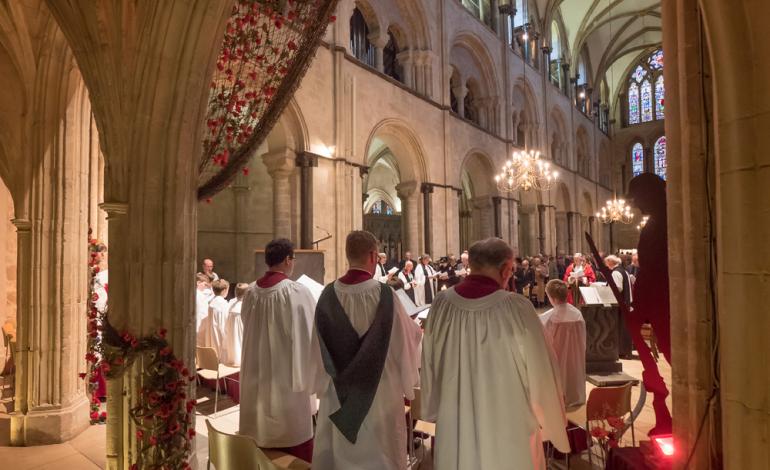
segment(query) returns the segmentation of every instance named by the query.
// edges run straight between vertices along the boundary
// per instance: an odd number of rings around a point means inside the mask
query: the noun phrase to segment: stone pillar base
[[[90,420],[89,413],[89,400],[84,396],[73,404],[65,408],[52,405],[49,409],[41,408],[26,413],[16,412],[10,414],[11,421],[10,430],[10,443],[14,446],[30,446],[62,443],[71,440],[86,429],[89,425]]]

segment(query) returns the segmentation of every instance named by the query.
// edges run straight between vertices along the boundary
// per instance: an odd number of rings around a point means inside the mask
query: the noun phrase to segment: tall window
[[[397,56],[399,49],[396,39],[390,30],[388,33],[389,40],[383,51],[384,73],[389,76],[401,82],[400,69],[400,65],[398,62]]]
[[[639,175],[644,172],[644,151],[641,143],[636,143],[632,148],[631,156],[632,164],[632,173],[634,177]]]
[[[462,0],[463,6],[489,27],[495,29],[492,20],[493,17],[492,12],[491,0]]]
[[[358,60],[372,67],[376,67],[374,49],[368,38],[370,31],[362,13],[358,8],[355,8],[350,19],[350,47],[353,54]]]
[[[562,86],[562,75],[561,64],[562,50],[560,32],[557,22],[554,20],[551,24],[551,50],[549,58],[550,66],[550,78],[553,83],[561,88]]]
[[[633,69],[628,79],[627,90],[627,124],[631,125],[664,119],[664,99],[665,91],[663,75],[663,50],[657,50],[636,65]]]
[[[662,136],[654,143],[654,168],[655,174],[665,180],[666,178],[667,163],[666,158],[666,136]]]

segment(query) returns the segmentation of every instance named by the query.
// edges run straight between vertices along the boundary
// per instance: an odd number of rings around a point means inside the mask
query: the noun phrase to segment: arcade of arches
[[[401,259],[405,252],[458,255],[474,241],[495,235],[508,242],[519,256],[559,255],[589,251],[582,233],[591,233],[604,252],[635,248],[639,236],[635,225],[604,225],[594,215],[613,194],[623,195],[635,174],[652,172],[666,180],[673,353],[672,386],[676,468],[713,468],[720,458],[728,469],[766,469],[770,451],[765,442],[770,419],[768,316],[753,314],[770,294],[768,201],[762,192],[770,183],[768,140],[770,46],[762,35],[770,7],[762,2],[622,0],[516,0],[514,15],[499,13],[504,0],[341,0],[311,67],[287,109],[242,174],[209,202],[195,202],[196,162],[205,107],[204,95],[231,2],[160,1],[151,13],[139,7],[116,13],[106,1],[11,0],[0,3],[0,259],[0,324],[15,334],[15,377],[4,379],[0,404],[0,446],[32,446],[70,441],[88,428],[88,400],[78,374],[84,367],[88,252],[85,243],[89,230],[110,246],[110,317],[115,326],[146,334],[164,325],[173,346],[188,361],[193,361],[193,275],[202,257],[214,258],[218,275],[240,283],[255,279],[254,251],[276,236],[289,238],[302,248],[323,250],[326,281],[345,273],[344,240],[349,230],[365,228],[377,235],[390,259]],[[512,151],[536,148],[561,172],[557,183],[549,191],[500,192],[493,180]],[[127,470],[130,457],[126,403],[138,398],[130,383],[108,382],[106,467]],[[2,351],[0,369],[10,358]]]

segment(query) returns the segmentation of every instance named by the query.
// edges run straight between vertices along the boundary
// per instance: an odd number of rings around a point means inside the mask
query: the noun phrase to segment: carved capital
[[[32,226],[32,222],[27,219],[19,219],[15,218],[10,221],[16,228],[18,232],[27,232],[31,231]]]
[[[286,177],[290,176],[294,169],[297,156],[295,152],[287,148],[262,155],[263,162],[267,168],[269,174],[274,178]]]
[[[411,182],[406,182],[398,184],[396,187],[397,194],[400,199],[408,199],[416,193],[419,184],[415,181],[409,181]]]
[[[100,204],[99,203],[99,208],[106,212],[108,220],[116,217],[125,216],[128,212],[129,207],[127,203],[123,202],[105,202]]]

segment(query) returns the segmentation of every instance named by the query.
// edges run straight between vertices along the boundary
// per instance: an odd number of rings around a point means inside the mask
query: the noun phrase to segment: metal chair
[[[586,431],[588,432],[589,462],[593,466],[593,453],[590,448],[593,444],[590,423],[597,421],[604,421],[610,418],[622,418],[625,426],[619,430],[618,441],[629,428],[631,429],[632,443],[635,447],[635,429],[634,422],[643,408],[646,397],[646,391],[641,383],[640,398],[635,408],[631,408],[631,392],[633,384],[630,382],[623,385],[607,387],[598,387],[591,390],[586,405]]]
[[[210,347],[196,347],[196,355],[197,363],[200,368],[197,372],[198,377],[207,380],[216,380],[215,391],[215,396],[214,413],[217,412],[220,379],[231,376],[240,372],[240,367],[231,367],[220,364],[219,358],[215,349]],[[224,387],[227,394],[227,385],[225,380]]]
[[[310,464],[300,459],[278,451],[264,451],[259,448],[255,440],[247,436],[224,433],[214,428],[207,418],[206,423],[209,434],[208,438],[209,456],[207,466],[210,470],[212,463],[217,470],[239,470],[243,469],[264,470],[283,470],[287,469],[310,470]],[[274,458],[268,457],[269,452]]]

